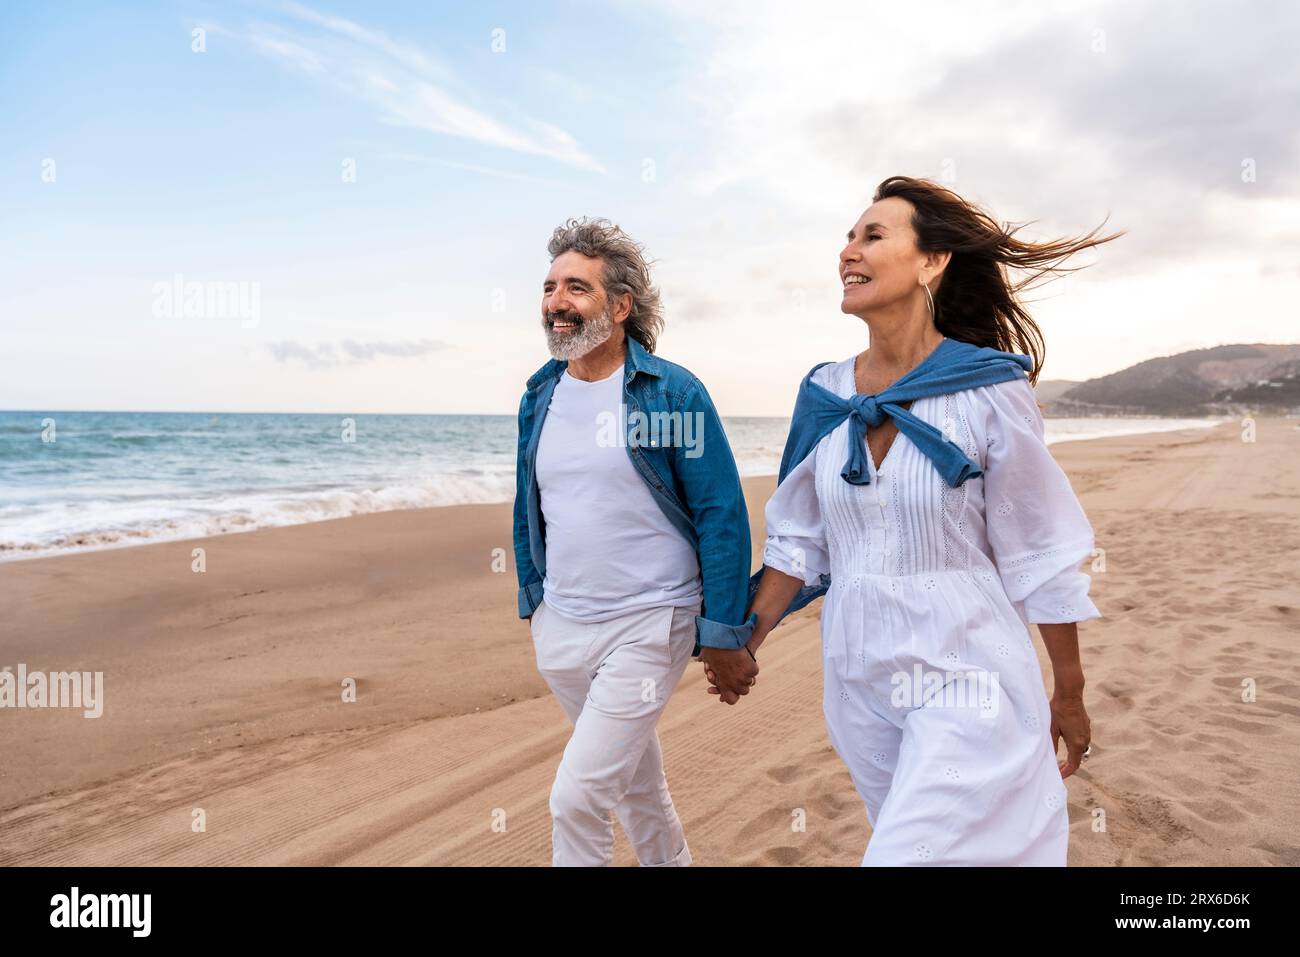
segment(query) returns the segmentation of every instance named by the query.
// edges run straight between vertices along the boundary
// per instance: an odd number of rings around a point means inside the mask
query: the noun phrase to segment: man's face
[[[601,278],[602,261],[570,250],[556,257],[544,282],[542,306],[542,323],[550,352],[556,359],[571,360],[580,357],[606,341],[613,332],[614,322]]]

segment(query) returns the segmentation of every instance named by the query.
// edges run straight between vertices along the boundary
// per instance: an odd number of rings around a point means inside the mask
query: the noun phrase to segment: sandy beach
[[[300,526],[0,564],[0,667],[104,672],[105,714],[92,720],[71,709],[4,709],[0,718],[0,863],[9,865],[306,864],[544,865],[550,863],[549,787],[570,727],[536,671],[528,624],[516,617],[509,505],[474,505],[373,514]],[[1300,865],[1293,815],[1300,802],[1300,663],[1300,421],[1261,417],[1255,442],[1243,442],[1239,425],[1054,444],[1094,527],[1106,570],[1093,572],[1092,596],[1105,618],[1079,627],[1095,747],[1089,762],[1069,780],[1070,865]],[[760,654],[762,678],[754,693],[733,708],[708,695],[699,664],[692,662],[659,727],[670,786],[697,865],[857,865],[870,835],[863,807],[822,723],[818,601],[775,630]],[[763,507],[775,478],[746,481],[756,560],[761,554]],[[635,863],[617,828],[616,864]],[[190,570],[195,547],[205,549],[206,572]],[[806,831],[790,828],[795,808],[807,812]],[[355,680],[356,702],[342,700],[346,680]],[[191,829],[196,808],[204,812],[206,830]],[[1048,686],[1047,658],[1034,631]]]

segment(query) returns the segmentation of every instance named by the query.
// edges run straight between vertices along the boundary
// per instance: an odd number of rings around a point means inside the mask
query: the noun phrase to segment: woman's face
[[[840,275],[843,286],[842,312],[860,316],[917,294],[925,296],[918,283],[925,265],[925,255],[917,248],[915,233],[910,223],[914,207],[908,202],[896,196],[875,203],[866,210],[849,232],[839,260]]]

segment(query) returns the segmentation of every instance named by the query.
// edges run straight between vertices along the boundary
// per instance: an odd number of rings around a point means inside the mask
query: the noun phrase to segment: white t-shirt
[[[605,621],[633,610],[665,605],[682,606],[699,603],[702,594],[697,555],[692,546],[670,523],[630,460],[626,444],[626,411],[623,405],[623,367],[604,379],[589,383],[563,372],[553,392],[542,429],[535,465],[546,537],[546,572],[543,586],[545,602],[566,617],[585,622]]]

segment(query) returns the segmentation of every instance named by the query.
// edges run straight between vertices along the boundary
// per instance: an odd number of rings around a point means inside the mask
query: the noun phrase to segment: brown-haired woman
[[[1022,241],[962,197],[931,181],[898,176],[885,180],[849,234],[839,259],[843,312],[866,322],[870,347],[858,355],[814,367],[801,386],[779,484],[766,509],[765,567],[753,584],[751,652],[786,614],[825,592],[821,621],[824,663],[824,711],[831,741],[849,768],[873,829],[863,865],[1065,865],[1068,840],[1065,778],[1076,769],[1091,742],[1075,623],[1102,617],[1089,598],[1090,578],[1077,568],[1094,550],[1093,531],[1067,479],[1044,443],[1043,421],[1031,387],[1042,365],[1043,337],[1016,294],[1076,252],[1116,237],[1086,237],[1038,244]],[[1056,690],[1048,702],[1029,625],[1037,624],[1052,663]],[[1006,268],[1031,269],[1032,275],[1013,286]],[[1069,758],[1057,766],[1057,739],[1064,738]]]

